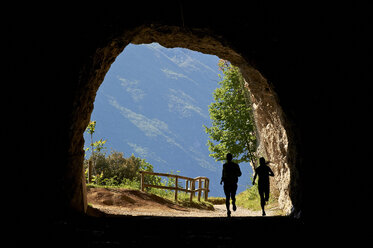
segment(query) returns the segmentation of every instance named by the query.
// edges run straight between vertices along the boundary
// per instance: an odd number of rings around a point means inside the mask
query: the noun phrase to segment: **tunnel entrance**
[[[74,154],[82,154],[78,156],[71,156],[70,166],[76,168],[71,172],[76,184],[71,185],[71,207],[80,211],[86,211],[87,202],[84,182],[82,182],[82,167],[84,156],[82,152],[84,142],[83,135],[85,128],[88,124],[93,109],[93,105],[97,91],[111,65],[117,57],[129,43],[138,44],[146,44],[157,42],[167,48],[182,47],[208,54],[212,54],[229,61],[240,69],[245,81],[245,87],[249,90],[258,132],[259,145],[258,154],[265,157],[274,164],[273,170],[276,175],[271,185],[273,193],[278,195],[279,205],[285,213],[289,214],[292,208],[297,202],[300,194],[296,190],[299,185],[297,171],[295,167],[296,153],[296,148],[292,139],[291,127],[283,113],[279,104],[275,93],[269,82],[250,64],[228,44],[222,39],[207,30],[187,30],[179,27],[150,25],[136,28],[124,36],[120,34],[109,39],[103,47],[98,48],[89,59],[81,72],[79,88],[75,101],[75,106],[72,118],[71,145],[69,151]]]
[[[102,138],[107,140],[105,152],[107,157],[114,151],[124,153],[124,157],[134,156],[143,159],[152,166],[155,172],[166,173],[176,173],[188,177],[206,176],[210,179],[211,185],[219,185],[221,174],[220,162],[209,156],[209,151],[206,145],[208,138],[203,125],[211,126],[208,107],[214,100],[212,93],[218,86],[220,72],[218,64],[220,59],[216,56],[208,55],[182,48],[166,48],[156,43],[151,44],[137,45],[129,44],[113,63],[97,93],[91,120],[97,121],[94,141]],[[90,136],[86,131],[85,136],[85,147],[90,148],[86,156],[86,160],[91,157]],[[209,196],[225,196],[222,191],[212,187]],[[245,182],[250,181],[247,163],[244,168]],[[242,185],[238,191],[246,190],[246,186]],[[128,179],[132,178],[132,174],[126,175]],[[139,180],[138,174],[135,180]]]
[[[222,174],[222,164],[227,161],[217,161],[211,157],[207,141],[209,137],[203,126],[212,127],[208,106],[214,102],[213,92],[224,87],[217,82],[223,81],[223,67],[233,73],[233,67],[216,56],[209,55],[183,48],[166,48],[156,43],[137,45],[129,44],[111,66],[97,93],[91,118],[95,123],[93,141],[89,132],[85,131],[85,171],[88,182],[88,174],[93,174],[93,180],[88,188],[87,195],[90,206],[109,212],[137,215],[141,214],[183,216],[190,210],[189,216],[226,216],[223,186],[219,184]],[[249,194],[256,190],[256,186],[249,192],[243,192],[253,186],[251,182],[253,177],[252,168],[248,161],[238,161],[242,174],[238,180],[237,195],[237,205],[239,209],[233,216],[248,216],[259,213],[259,193]],[[151,184],[155,187],[146,187],[146,192],[177,202],[180,206],[162,201],[162,199],[135,191],[140,189],[144,191],[140,174],[144,170],[154,173],[179,175],[175,177],[144,174],[145,184]],[[92,156],[91,143],[102,139],[106,142],[101,150],[95,152],[95,161]],[[266,214],[279,213],[277,200],[272,196]],[[243,84],[242,75],[237,78],[232,78],[237,86]],[[133,190],[99,189],[95,187],[119,187]],[[235,160],[248,155],[246,144],[244,152],[235,156]],[[175,187],[177,177],[179,190],[175,195],[175,190],[158,187]],[[188,191],[208,187],[208,193],[202,190],[192,194]],[[250,206],[258,212],[240,209],[245,206]],[[248,122],[253,123],[251,111],[247,111],[250,115]],[[162,206],[160,202],[169,207],[157,212]],[[249,201],[247,195],[251,195],[251,203],[244,203]],[[148,201],[138,198],[139,194]],[[201,177],[201,182],[193,178]],[[256,149],[255,143],[251,148]],[[251,123],[247,128],[252,128]],[[250,101],[246,99],[248,106]],[[250,135],[248,131],[243,133]],[[255,198],[257,204],[253,203]]]

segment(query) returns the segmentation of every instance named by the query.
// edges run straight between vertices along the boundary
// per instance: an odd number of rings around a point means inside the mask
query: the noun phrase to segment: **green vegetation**
[[[232,65],[227,61],[219,60],[219,67],[224,76],[219,75],[221,79],[219,86],[213,93],[214,101],[209,107],[209,112],[212,123],[211,127],[204,126],[206,132],[209,136],[208,144],[210,152],[210,156],[219,161],[224,161],[228,152],[232,154],[237,162],[251,162],[254,167],[257,159],[256,150],[257,142],[255,126],[251,103],[249,93],[245,87],[245,83],[239,68]],[[91,157],[84,162],[87,169],[89,164],[93,164],[91,169],[92,173],[92,185],[103,187],[116,187],[136,189],[140,189],[140,180],[141,176],[139,170],[153,172],[153,166],[144,160],[133,155],[127,158],[121,152],[113,151],[107,156],[104,151],[106,140],[99,140],[93,143],[93,135],[95,131],[96,121],[91,121],[86,130],[91,137],[91,148],[85,148],[87,152],[91,149]],[[252,210],[260,210],[260,199],[256,184],[254,186],[237,195],[237,205]],[[184,206],[211,209],[213,204],[225,204],[225,198],[219,197],[210,197],[208,202],[203,201],[199,202],[195,200],[192,204],[189,201],[189,194],[182,192],[178,192],[178,203]],[[145,183],[154,185],[165,186],[175,186],[175,181],[174,177],[163,181],[161,177],[153,175],[147,175],[145,178]],[[174,191],[151,188],[147,188],[146,191],[159,196],[170,200],[174,200]],[[271,196],[267,207],[275,206],[277,200]]]
[[[246,162],[250,162],[254,169],[258,158],[256,152],[257,142],[255,125],[251,102],[249,93],[245,86],[245,82],[239,68],[232,65],[228,61],[219,60],[219,68],[222,72],[223,76],[219,75],[221,79],[219,86],[213,93],[214,98],[214,102],[209,105],[209,112],[212,123],[211,127],[204,126],[206,133],[210,136],[207,145],[209,146],[210,156],[215,158],[218,161],[224,161],[227,153],[231,153],[235,159],[237,163]],[[254,186],[242,192],[236,196],[236,201],[237,205],[254,211],[260,210],[260,198],[256,184]],[[277,203],[277,198],[270,197],[267,208],[275,207]],[[225,198],[208,199],[216,204],[225,204]]]
[[[110,155],[106,157],[104,153],[96,153],[95,158],[96,162],[94,168],[92,168],[93,172],[92,181],[93,184],[104,186],[116,186],[131,185],[129,186],[139,185],[140,181],[140,170],[153,171],[152,166],[143,159],[137,158],[133,155],[128,158],[123,158],[123,153],[112,151]],[[147,182],[147,184],[160,179],[149,177]],[[88,166],[89,160],[85,160],[86,174],[87,177],[88,171]]]
[[[123,153],[112,150],[110,154],[106,155],[104,146],[106,142],[101,139],[97,142],[93,142],[93,134],[97,123],[92,120],[86,130],[91,136],[91,150],[92,151],[90,158],[85,159],[84,163],[86,179],[88,181],[89,164],[93,164],[91,170],[92,174],[91,178],[91,182],[86,185],[90,187],[121,188],[141,190],[141,176],[140,171],[154,172],[151,164],[140,158],[136,157],[132,154],[131,156],[126,158]],[[195,208],[212,210],[214,205],[203,200],[198,201],[196,197],[190,203],[190,194],[178,191],[178,204],[182,206]],[[143,180],[146,184],[175,187],[175,179],[173,178],[162,179],[161,177],[153,175],[146,175]],[[154,188],[146,188],[147,192],[172,201],[174,200],[174,191]],[[89,152],[89,147],[84,150]],[[175,174],[172,170],[169,174]],[[176,170],[176,174],[180,173]]]
[[[210,197],[208,198],[208,202],[209,202],[215,205],[220,205],[225,204],[225,198],[223,197]]]
[[[260,197],[258,191],[258,187],[259,186],[255,185],[250,188],[249,188],[242,192],[237,195],[236,196],[236,205],[253,211],[257,211],[261,210],[260,201]],[[215,205],[216,204],[225,204],[225,198],[223,197],[209,197],[208,201]],[[278,203],[276,198],[270,195],[269,201],[268,202],[266,206],[268,209],[277,207]],[[279,212],[279,215],[283,214]]]
[[[257,185],[255,185],[240,193],[236,196],[236,204],[239,206],[255,211],[257,211],[261,209],[260,202],[260,198]]]
[[[89,158],[84,161],[85,172],[87,179],[90,176],[92,179],[87,181],[96,185],[107,186],[127,186],[140,188],[140,177],[141,179],[140,171],[146,171],[153,172],[153,166],[145,161],[146,160],[134,156],[133,154],[127,158],[124,157],[124,153],[112,150],[110,154],[106,156],[106,149],[105,145],[107,141],[101,139],[93,143],[93,137],[96,127],[96,121],[91,121],[87,127],[86,132],[91,136],[91,148],[85,148],[86,153],[91,149],[91,154]],[[151,175],[145,178],[145,183],[157,185],[161,185],[161,178]],[[90,171],[91,175],[88,175]]]
[[[224,160],[227,153],[231,153],[237,162],[251,162],[255,164],[256,158],[255,152],[256,150],[256,135],[255,126],[249,94],[245,86],[244,80],[238,67],[232,65],[226,60],[219,60],[219,68],[223,73],[223,77],[219,75],[222,80],[219,83],[220,87],[215,90],[213,94],[215,102],[211,103],[209,107],[209,112],[212,123],[212,127],[209,128],[205,126],[205,132],[209,135],[208,146],[212,156],[218,161]]]
[[[197,197],[194,197],[192,202],[190,202],[190,194],[185,192],[180,192],[179,190],[178,195],[178,199],[177,204],[186,207],[202,209],[209,210],[214,210],[213,203],[206,201],[205,201],[202,196],[200,201],[198,201]],[[173,201],[174,199],[174,191],[169,191],[165,192],[165,190],[151,188],[153,189],[150,190],[146,192],[152,193],[159,196],[167,199]]]
[[[236,202],[237,206],[240,206],[249,209],[253,211],[257,211],[261,210],[260,202],[260,198],[257,184],[255,184],[255,185],[248,189],[240,193],[236,196]],[[271,195],[270,196],[266,206],[266,209],[276,208],[278,206],[278,202],[276,198]],[[278,215],[282,215],[280,209]]]
[[[95,151],[96,152],[100,153],[102,150],[106,149],[104,146],[106,142],[106,140],[103,140],[101,139],[95,142],[93,142],[93,135],[95,131],[96,125],[96,121],[90,121],[90,122],[87,127],[86,130],[87,133],[90,134],[91,142],[91,148],[86,148],[85,150],[87,153],[90,149],[91,151],[91,156],[95,157],[94,156]]]
[[[118,188],[134,189],[139,190],[141,189],[140,175],[139,170],[153,172],[153,166],[145,161],[132,155],[128,158],[123,158],[123,153],[112,151],[109,156],[105,156],[105,154],[100,153],[96,154],[96,163],[95,170],[96,174],[92,178],[92,183],[90,183],[86,186],[93,187]],[[191,203],[190,200],[190,194],[179,191],[178,194],[178,204],[185,207],[190,207],[202,209],[213,210],[213,204],[205,201],[201,198],[201,201],[198,201],[196,196]],[[145,183],[148,184],[163,186],[169,186],[171,187],[175,185],[175,178],[163,179],[159,176],[151,175],[146,175],[144,178]],[[174,191],[154,188],[146,188],[146,192],[153,194],[172,201],[174,200]],[[88,172],[88,167],[86,170],[86,179]],[[85,163],[88,164],[88,159]]]
[[[146,171],[153,172],[153,166],[149,163],[148,163],[143,159],[136,157],[133,155],[127,158],[125,158],[123,153],[114,151],[112,151],[107,157],[105,153],[95,153],[95,165],[93,169],[92,167],[93,173],[92,182],[95,184],[105,186],[123,186],[127,185],[132,186],[138,186],[140,189],[140,177],[141,179],[140,171]],[[161,178],[156,176],[150,175],[145,178],[145,183],[157,185],[161,185]],[[86,160],[85,165],[88,169],[89,160]]]
[[[181,205],[179,206],[201,209],[208,210],[212,210],[214,209],[213,205],[216,203],[212,203],[210,200],[206,201],[201,197],[201,201],[198,201],[197,197],[193,198],[193,202],[190,202],[190,194],[183,192],[178,191],[178,200],[176,204]],[[92,183],[91,184],[87,184],[87,187],[93,187],[100,188],[100,187],[112,189],[110,188],[118,188],[131,189],[140,190],[140,184],[135,182],[128,182],[130,183],[125,183],[123,184],[110,186],[106,185],[100,185]],[[145,191],[148,193],[153,194],[171,201],[174,201],[174,191],[170,190],[165,190],[153,188],[149,188]]]

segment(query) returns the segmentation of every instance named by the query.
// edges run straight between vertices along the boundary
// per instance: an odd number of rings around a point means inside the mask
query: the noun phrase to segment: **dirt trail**
[[[226,217],[226,209],[225,205],[214,205],[214,210],[204,210],[200,209],[183,207],[178,205],[173,202],[149,193],[143,192],[137,190],[123,189],[87,188],[87,194],[88,202],[93,207],[90,207],[89,212],[93,215],[100,215],[104,214],[113,215],[142,216],[161,216],[184,217]],[[232,211],[232,217],[261,216],[261,211],[253,211],[237,207],[236,212]],[[275,216],[275,211],[273,210],[266,210],[267,216]]]

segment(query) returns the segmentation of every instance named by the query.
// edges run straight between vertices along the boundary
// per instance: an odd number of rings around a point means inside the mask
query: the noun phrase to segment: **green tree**
[[[146,184],[157,185],[162,185],[161,181],[161,177],[154,175],[147,175],[144,179],[144,180]],[[146,159],[141,159],[140,170],[143,171],[154,172],[154,170],[153,165],[152,165],[144,160]],[[137,174],[138,181],[140,181],[140,178],[141,176],[139,172]]]
[[[102,150],[106,149],[104,146],[106,142],[107,141],[101,139],[95,142],[93,142],[93,135],[95,132],[96,125],[96,121],[90,121],[86,129],[86,133],[90,134],[91,142],[90,147],[91,145],[91,153],[90,161],[88,167],[88,181],[90,184],[92,177],[92,176],[95,172],[96,162],[98,155],[96,154],[100,154]],[[86,148],[84,152],[89,152],[90,148]]]
[[[103,140],[101,139],[91,144],[93,148],[93,150],[92,151],[100,153],[105,149],[107,148],[104,146],[107,141],[108,140]]]
[[[219,68],[222,72],[224,76],[218,75],[221,79],[219,86],[213,93],[214,98],[214,102],[209,105],[209,112],[212,123],[211,127],[204,126],[206,132],[209,136],[208,144],[210,152],[210,156],[215,158],[217,161],[224,160],[227,153],[231,153],[237,162],[251,162],[255,167],[256,157],[255,153],[256,149],[256,138],[255,125],[252,110],[252,105],[248,96],[247,90],[244,86],[244,81],[241,73],[238,67],[231,65],[227,60],[219,60]]]
[[[93,135],[95,131],[96,125],[96,121],[90,121],[90,122],[87,127],[86,130],[87,133],[90,134],[91,141],[91,145],[90,143],[91,148],[85,148],[85,150],[86,152],[90,150],[91,150],[91,156],[95,161],[95,153],[101,153],[102,149],[103,150],[107,148],[104,146],[107,141],[107,140],[100,139],[100,140],[93,142]]]
[[[90,122],[87,127],[86,130],[87,133],[90,134],[91,142],[91,150],[93,156],[94,150],[93,135],[95,131],[96,123],[96,121],[90,121]],[[84,150],[88,151],[90,149],[88,148]]]

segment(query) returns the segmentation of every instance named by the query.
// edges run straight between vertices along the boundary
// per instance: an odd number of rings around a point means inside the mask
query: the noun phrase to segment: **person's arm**
[[[238,164],[237,165],[237,177],[239,177],[243,174],[242,173]]]
[[[221,180],[220,183],[221,185],[223,183],[224,179],[224,167],[223,167]]]
[[[273,171],[269,168],[271,167],[268,167],[269,171],[269,176],[272,176],[273,178],[274,174]]]

